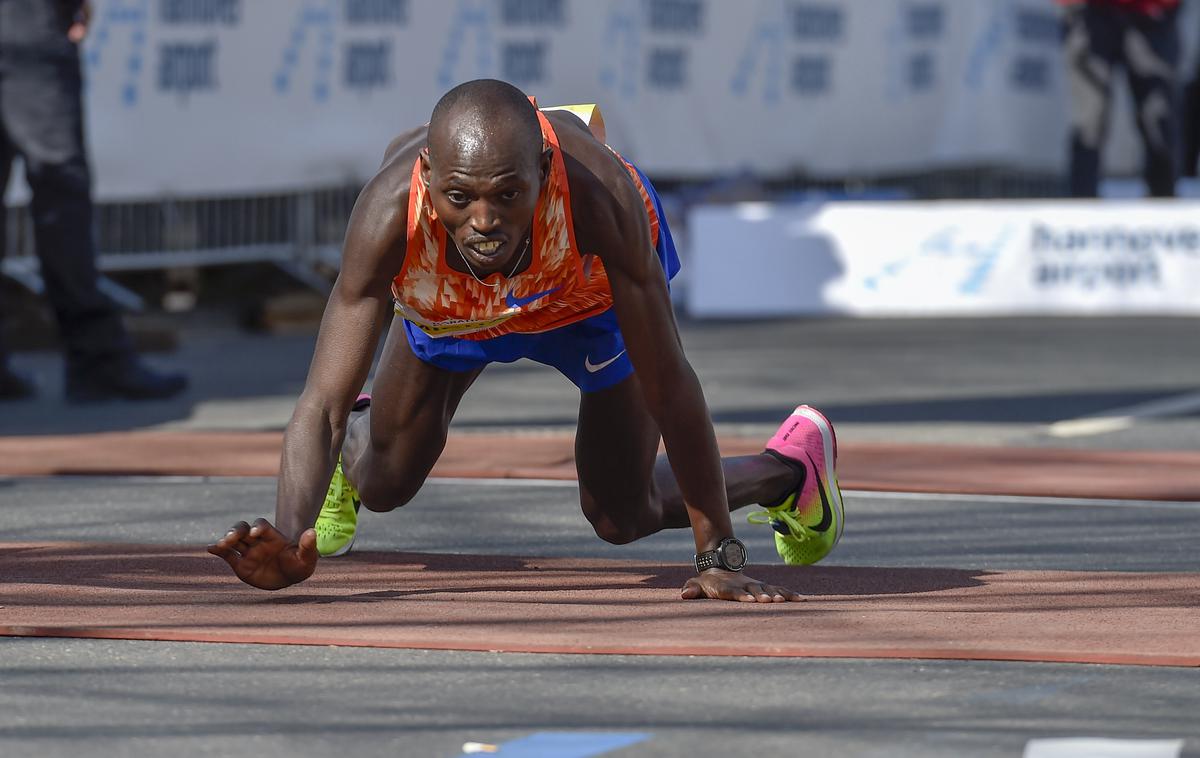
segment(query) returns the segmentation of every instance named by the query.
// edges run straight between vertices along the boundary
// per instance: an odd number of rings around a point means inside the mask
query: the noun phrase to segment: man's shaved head
[[[523,92],[510,84],[498,80],[480,79],[460,84],[445,94],[434,107],[428,130],[429,153],[435,162],[443,155],[449,158],[473,155],[487,142],[519,153],[512,158],[536,162],[542,153],[542,134],[536,110]]]

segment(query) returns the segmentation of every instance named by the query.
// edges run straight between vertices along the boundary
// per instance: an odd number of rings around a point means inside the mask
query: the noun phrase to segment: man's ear
[[[428,187],[431,174],[431,165],[429,151],[428,147],[423,147],[419,153],[420,169],[420,175],[423,183]]]
[[[553,148],[548,148],[542,152],[539,162],[540,186],[545,187],[550,175],[552,168]]]

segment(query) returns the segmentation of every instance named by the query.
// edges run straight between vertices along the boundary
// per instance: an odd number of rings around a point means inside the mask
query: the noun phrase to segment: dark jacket
[[[84,0],[0,0],[0,64],[31,58],[41,60],[53,59],[70,60],[77,56],[77,46],[67,38],[67,32]]]

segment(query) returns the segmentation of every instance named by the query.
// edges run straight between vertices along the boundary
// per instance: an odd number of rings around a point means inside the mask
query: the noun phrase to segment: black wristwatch
[[[708,569],[717,568],[733,571],[742,571],[747,562],[747,552],[744,544],[736,538],[729,537],[722,540],[715,549],[698,554],[694,556],[694,561],[697,572],[702,572]]]

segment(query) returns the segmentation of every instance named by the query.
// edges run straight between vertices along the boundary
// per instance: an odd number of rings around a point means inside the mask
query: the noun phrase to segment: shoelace
[[[793,509],[789,506],[780,506],[776,509],[769,508],[761,511],[753,512],[747,515],[747,522],[753,524],[766,524],[779,531],[776,527],[777,522],[786,526],[792,537],[801,542],[810,538],[814,533],[810,528],[800,523],[796,518]]]
[[[339,476],[335,473],[331,486],[327,492],[322,508],[323,511],[327,509],[332,511],[336,511],[340,510],[342,500],[344,491],[345,481],[344,475]]]

